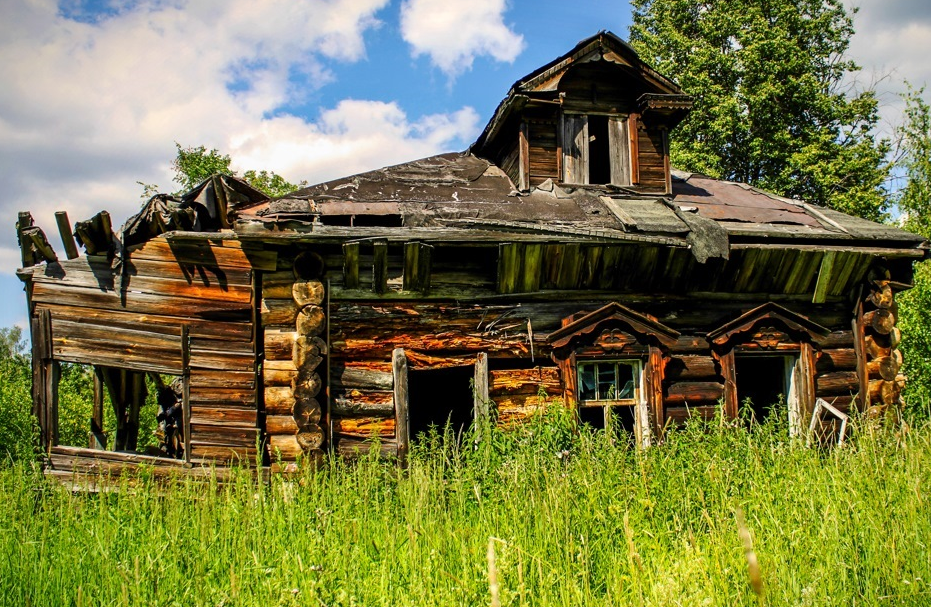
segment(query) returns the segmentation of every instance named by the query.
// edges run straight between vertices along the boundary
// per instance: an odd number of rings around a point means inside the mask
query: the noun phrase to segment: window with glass
[[[640,400],[640,382],[642,367],[641,360],[622,360],[606,361],[578,362],[579,415],[580,421],[597,429],[612,428],[616,431],[634,432],[636,423],[636,406]]]

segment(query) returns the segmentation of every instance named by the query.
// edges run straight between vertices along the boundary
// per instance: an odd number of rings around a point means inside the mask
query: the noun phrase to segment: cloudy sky
[[[60,251],[53,211],[67,210],[72,221],[85,219],[102,208],[110,211],[117,226],[139,207],[142,181],[172,192],[170,164],[177,144],[213,146],[232,156],[235,169],[271,169],[292,181],[307,180],[312,183],[444,151],[462,150],[473,140],[514,81],[602,28],[626,37],[631,12],[627,3],[604,0],[575,0],[571,12],[564,1],[542,0],[61,0],[7,0],[0,27],[0,226],[0,287],[11,295],[0,303],[0,327],[25,322],[25,301],[13,272],[20,262],[13,228],[18,210],[30,210]],[[903,78],[919,85],[931,81],[931,4],[925,0],[861,0],[852,54],[864,66],[863,83],[874,83],[883,93],[887,125],[895,123]]]

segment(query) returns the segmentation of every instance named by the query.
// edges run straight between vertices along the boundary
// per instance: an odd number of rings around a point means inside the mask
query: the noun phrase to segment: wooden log
[[[298,334],[293,329],[271,328],[267,328],[264,333],[264,346],[265,360],[291,360],[293,356],[294,344]]]
[[[291,292],[293,300],[300,306],[315,305],[319,305],[324,301],[325,295],[325,289],[323,283],[318,280],[310,280],[308,281],[298,281],[293,283]]]
[[[377,241],[373,243],[374,250],[373,257],[373,268],[372,289],[376,294],[381,294],[387,291],[388,269],[388,246],[386,241]]]
[[[320,422],[322,411],[321,406],[318,400],[313,398],[296,398],[292,416],[298,428],[302,428],[310,424],[316,424]]]
[[[888,345],[889,341],[888,336],[880,335],[866,335],[864,339],[864,346],[866,354],[869,359],[873,359],[890,356],[892,348]]]
[[[896,316],[891,308],[880,308],[872,311],[864,313],[864,323],[868,324],[875,332],[884,335],[888,335],[892,330],[896,323]]]
[[[816,362],[816,372],[820,374],[835,371],[847,371],[856,369],[857,361],[856,349],[852,348],[841,348],[837,349],[827,349],[822,351]]]
[[[392,353],[393,390],[394,394],[397,453],[403,463],[406,459],[409,448],[409,407],[408,384],[408,371],[407,360],[404,349],[398,347]]]
[[[888,280],[881,280],[876,282],[868,297],[868,301],[878,308],[892,308],[894,301],[894,294]]]
[[[888,335],[888,339],[890,348],[897,348],[901,340],[901,331],[898,327],[894,327]]]
[[[816,393],[818,396],[839,395],[848,395],[857,393],[859,389],[859,377],[857,371],[838,371],[819,375],[816,379]]]
[[[304,450],[298,442],[297,435],[272,435],[268,437],[269,454],[272,461],[280,460],[285,461],[295,461],[304,454]]]
[[[718,411],[717,404],[703,403],[697,406],[680,406],[668,407],[666,410],[666,416],[667,422],[676,425],[680,425],[691,418],[710,420],[714,418]]]
[[[367,454],[377,447],[379,451],[379,455],[383,457],[397,457],[398,453],[397,444],[394,440],[385,440],[373,441],[367,438],[362,438],[347,436],[339,436],[336,441],[336,453],[342,457],[356,457]]]
[[[307,375],[303,375],[299,372],[293,381],[291,387],[294,398],[314,398],[320,393],[322,386],[322,380],[320,375],[314,372]]]
[[[192,265],[202,268],[229,268],[233,269],[273,271],[276,269],[277,255],[275,251],[260,250],[249,246],[245,247],[237,240],[219,238],[215,240],[182,241],[174,238],[170,243],[164,236],[152,239],[142,244],[128,247],[127,251],[133,260],[142,259],[161,261],[169,261],[177,264]]]
[[[63,211],[56,211],[55,217],[61,239],[66,253],[67,259],[76,259],[79,255],[68,217],[67,212]]]
[[[257,412],[254,407],[246,408],[223,406],[209,406],[192,404],[191,413],[191,423],[202,424],[227,424],[243,426],[255,427],[257,419]]]
[[[272,299],[264,298],[261,303],[261,319],[263,326],[284,325],[293,325],[298,317],[299,312],[299,308],[293,299]]]
[[[304,335],[300,335],[294,342],[293,347],[293,362],[296,368],[306,372],[317,368],[322,361],[327,349],[325,341],[318,337],[313,337]]]
[[[685,356],[678,356],[670,358],[666,363],[664,369],[664,377],[667,382],[712,380],[718,377],[718,371],[714,360],[711,356],[691,355]]]
[[[715,401],[723,397],[724,393],[724,385],[718,382],[677,382],[669,386],[664,401],[667,406],[679,406],[687,403],[700,402]]]
[[[514,369],[490,371],[489,395],[496,396],[506,394],[517,394],[521,393],[532,394],[538,393],[541,388],[548,394],[557,395],[562,393],[562,387],[558,367],[537,367],[530,369]]]
[[[270,387],[286,387],[290,388],[298,373],[291,360],[285,361],[266,361],[263,365],[263,378],[265,386]]]
[[[366,390],[352,389],[344,392],[336,392],[333,397],[332,408],[332,413],[343,417],[360,416],[386,416],[394,413],[394,402],[393,391],[377,390]]]
[[[333,420],[333,431],[343,436],[353,436],[363,438],[377,436],[387,438],[393,438],[395,434],[396,423],[394,417],[335,417]]]
[[[888,406],[897,404],[899,395],[901,392],[901,388],[898,382],[880,379],[876,380],[870,380],[869,385],[870,403]]]
[[[296,403],[293,391],[290,387],[266,387],[264,390],[264,397],[265,409],[268,414],[275,415],[280,415],[291,414]]]
[[[358,289],[360,285],[359,274],[359,242],[353,242],[342,244],[344,258],[343,265],[343,287],[346,289]]]
[[[263,299],[288,299],[292,298],[292,290],[295,279],[292,271],[281,271],[262,274],[262,295]]]
[[[305,336],[318,336],[322,334],[326,324],[326,319],[324,310],[320,306],[312,305],[302,307],[296,317],[296,322],[297,334]]]
[[[216,444],[192,442],[190,448],[191,456],[192,460],[199,461],[232,462],[238,462],[242,464],[254,463],[256,455],[256,450],[254,446],[232,445],[220,445]]]
[[[292,268],[293,274],[295,279],[303,281],[319,280],[324,274],[326,269],[326,265],[322,257],[317,253],[310,251],[303,251],[295,257]]]
[[[332,389],[336,390],[347,388],[372,389],[391,390],[393,386],[391,372],[375,370],[364,367],[344,365],[334,365],[331,370]]]
[[[903,362],[901,350],[891,350],[891,356],[883,356],[872,360],[867,363],[867,369],[871,378],[880,378],[889,381],[895,381]]]
[[[277,435],[286,434],[295,435],[298,430],[298,425],[292,415],[266,415],[266,435]]]
[[[305,453],[321,448],[324,441],[324,436],[322,428],[318,424],[310,423],[301,428],[296,436],[298,444]]]

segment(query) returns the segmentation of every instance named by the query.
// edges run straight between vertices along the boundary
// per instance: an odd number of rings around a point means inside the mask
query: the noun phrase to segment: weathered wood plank
[[[409,409],[408,386],[408,370],[407,359],[403,348],[395,348],[392,353],[393,392],[395,407],[395,419],[397,450],[398,456],[403,462],[406,458],[409,450]]]
[[[351,389],[343,391],[334,391],[331,406],[331,412],[335,415],[341,416],[374,415],[383,416],[392,415],[395,411],[393,390],[369,390]]]

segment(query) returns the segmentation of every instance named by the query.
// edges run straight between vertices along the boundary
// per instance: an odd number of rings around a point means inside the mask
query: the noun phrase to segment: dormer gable
[[[688,114],[692,100],[677,85],[642,62],[630,46],[610,32],[601,32],[577,44],[574,49],[516,82],[472,148],[473,152],[495,162],[507,173],[518,189],[526,191],[548,180],[575,186],[613,186],[648,193],[667,194],[671,192],[671,175],[669,165],[668,132]]]

